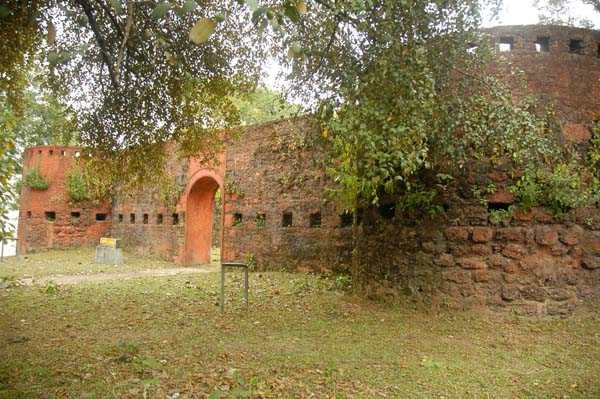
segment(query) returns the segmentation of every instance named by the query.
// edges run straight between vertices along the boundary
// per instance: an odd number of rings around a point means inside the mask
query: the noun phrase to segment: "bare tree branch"
[[[123,39],[117,59],[116,66],[117,81],[121,80],[120,79],[121,73],[121,68],[123,60],[125,54],[127,41],[129,37],[131,29],[133,25],[134,3],[129,1],[127,8],[127,20]]]
[[[120,25],[116,17],[112,12],[110,8],[104,1],[100,0],[95,0],[96,3],[105,11],[112,23],[115,28],[121,37],[125,36],[124,35]]]
[[[100,48],[101,53],[103,60],[107,66],[111,83],[114,89],[118,89],[118,80],[114,70],[114,65],[112,57],[108,51],[106,43],[101,33],[99,28],[94,14],[94,10],[91,4],[86,0],[75,0],[76,3],[80,5],[83,9],[93,33]]]

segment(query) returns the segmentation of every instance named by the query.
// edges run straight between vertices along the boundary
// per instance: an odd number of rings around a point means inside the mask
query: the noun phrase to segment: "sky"
[[[538,24],[539,20],[538,16],[539,12],[534,5],[534,0],[504,0],[503,9],[499,16],[499,21],[484,21],[484,26],[509,25]],[[600,13],[596,12],[591,5],[578,1],[572,1],[569,10],[569,15],[578,19],[585,18],[592,20],[596,26],[600,26]]]

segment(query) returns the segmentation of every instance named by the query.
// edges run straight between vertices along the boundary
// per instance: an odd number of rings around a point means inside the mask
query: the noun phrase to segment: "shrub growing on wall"
[[[32,189],[37,190],[47,190],[49,186],[48,182],[46,180],[40,172],[38,168],[34,168],[27,174],[23,180],[23,185]]]
[[[76,202],[80,202],[85,201],[90,199],[89,191],[87,185],[84,175],[80,169],[73,169],[67,176],[66,182],[67,184],[66,188],[69,196],[72,201]]]

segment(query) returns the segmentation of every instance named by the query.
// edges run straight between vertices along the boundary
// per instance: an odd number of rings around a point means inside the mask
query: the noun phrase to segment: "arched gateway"
[[[211,254],[215,203],[215,194],[220,187],[219,177],[209,171],[201,171],[194,177],[189,186],[186,199],[186,215],[184,264],[199,264],[210,263],[210,258]]]

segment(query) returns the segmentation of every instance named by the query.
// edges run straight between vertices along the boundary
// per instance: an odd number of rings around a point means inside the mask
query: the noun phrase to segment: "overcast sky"
[[[494,21],[484,21],[485,26],[506,25],[538,24],[539,20],[538,16],[539,12],[535,7],[533,0],[503,0],[504,6],[498,20]],[[579,1],[571,1],[572,6],[569,9],[569,15],[578,19],[585,18],[591,20],[596,26],[600,26],[600,13],[596,12],[592,6]]]

